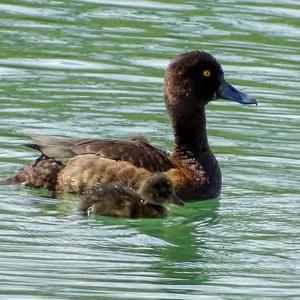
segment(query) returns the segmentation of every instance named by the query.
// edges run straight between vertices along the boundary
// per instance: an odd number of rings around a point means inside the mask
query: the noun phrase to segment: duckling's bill
[[[227,82],[224,79],[223,82],[221,86],[217,92],[216,93],[216,99],[224,99],[229,100],[243,104],[256,104],[257,106],[257,102],[255,98],[251,97],[248,95],[239,91]]]

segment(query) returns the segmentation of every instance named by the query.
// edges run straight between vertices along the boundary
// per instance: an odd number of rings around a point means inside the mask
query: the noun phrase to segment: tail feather
[[[40,146],[37,144],[27,143],[23,145],[30,148],[31,148],[35,150],[37,150],[41,152]]]
[[[17,184],[19,183],[17,179],[16,175],[12,175],[14,176],[5,177],[7,178],[0,179],[0,185],[6,185]]]
[[[24,185],[36,188],[43,188],[53,190],[55,190],[57,178],[58,173],[63,169],[64,165],[56,160],[47,158],[48,157],[43,157],[33,162],[29,165],[27,165],[20,169],[17,174],[0,180],[0,185],[19,184],[24,184]]]

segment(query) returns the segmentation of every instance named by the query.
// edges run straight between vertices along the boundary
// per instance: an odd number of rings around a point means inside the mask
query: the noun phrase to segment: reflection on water
[[[125,138],[143,132],[153,143],[172,149],[172,134],[164,108],[162,86],[165,66],[176,54],[193,49],[202,49],[212,52],[222,63],[227,79],[242,90],[256,97],[259,103],[258,107],[246,107],[224,101],[216,101],[208,106],[207,113],[210,143],[220,162],[223,174],[223,192],[220,199],[188,204],[183,208],[170,206],[170,217],[162,220],[128,220],[103,217],[87,218],[77,213],[78,197],[70,196],[58,201],[52,198],[50,192],[33,190],[19,186],[1,186],[0,220],[0,298],[7,299],[162,299],[252,299],[264,298],[274,299],[283,295],[288,299],[297,299],[299,295],[299,204],[299,114],[299,2],[291,0],[246,2],[234,0],[214,1],[133,1],[77,0],[70,5],[65,1],[5,0],[0,3],[1,43],[0,48],[0,177],[10,174],[37,155],[21,145],[29,141],[28,134],[38,134],[86,137]]]

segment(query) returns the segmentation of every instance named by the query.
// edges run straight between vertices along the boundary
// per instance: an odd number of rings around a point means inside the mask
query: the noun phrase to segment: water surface
[[[51,193],[18,186],[2,186],[0,208],[0,298],[7,299],[201,299],[299,299],[300,265],[299,189],[300,173],[299,138],[300,52],[299,48],[300,28],[300,6],[297,0],[261,1],[228,0],[212,1],[149,1],[76,0],[72,1],[2,0],[0,4],[1,41],[0,46],[0,177],[7,176],[36,157],[36,153],[22,146],[31,134],[89,137],[127,138],[138,133],[146,135],[153,143],[171,149],[173,144],[171,131],[164,107],[162,88],[164,70],[169,61],[178,53],[195,49],[203,49],[212,53],[221,61],[228,81],[259,99],[259,107],[243,106],[221,100],[208,105],[207,112],[210,143],[222,167],[223,189],[220,199],[187,204],[184,208],[170,207],[170,216],[163,220],[123,220],[105,217],[87,218],[77,214],[78,198],[72,196],[60,201],[51,198]]]

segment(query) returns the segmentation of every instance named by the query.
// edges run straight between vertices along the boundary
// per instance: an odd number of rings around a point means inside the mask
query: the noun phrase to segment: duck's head
[[[178,205],[184,205],[184,202],[176,196],[173,186],[171,182],[168,177],[161,173],[157,173],[146,178],[142,183],[138,191],[138,195],[139,194],[144,203],[148,203],[158,205],[162,205],[168,201],[174,203]]]
[[[219,99],[225,99],[237,102],[243,104],[257,104],[255,99],[237,90],[233,86],[226,82],[221,65],[218,62],[211,54],[203,51],[191,51],[177,56],[170,64],[167,69],[165,77],[165,94],[166,104],[169,109],[175,105],[188,106],[192,109],[201,106],[205,106],[209,101]]]

